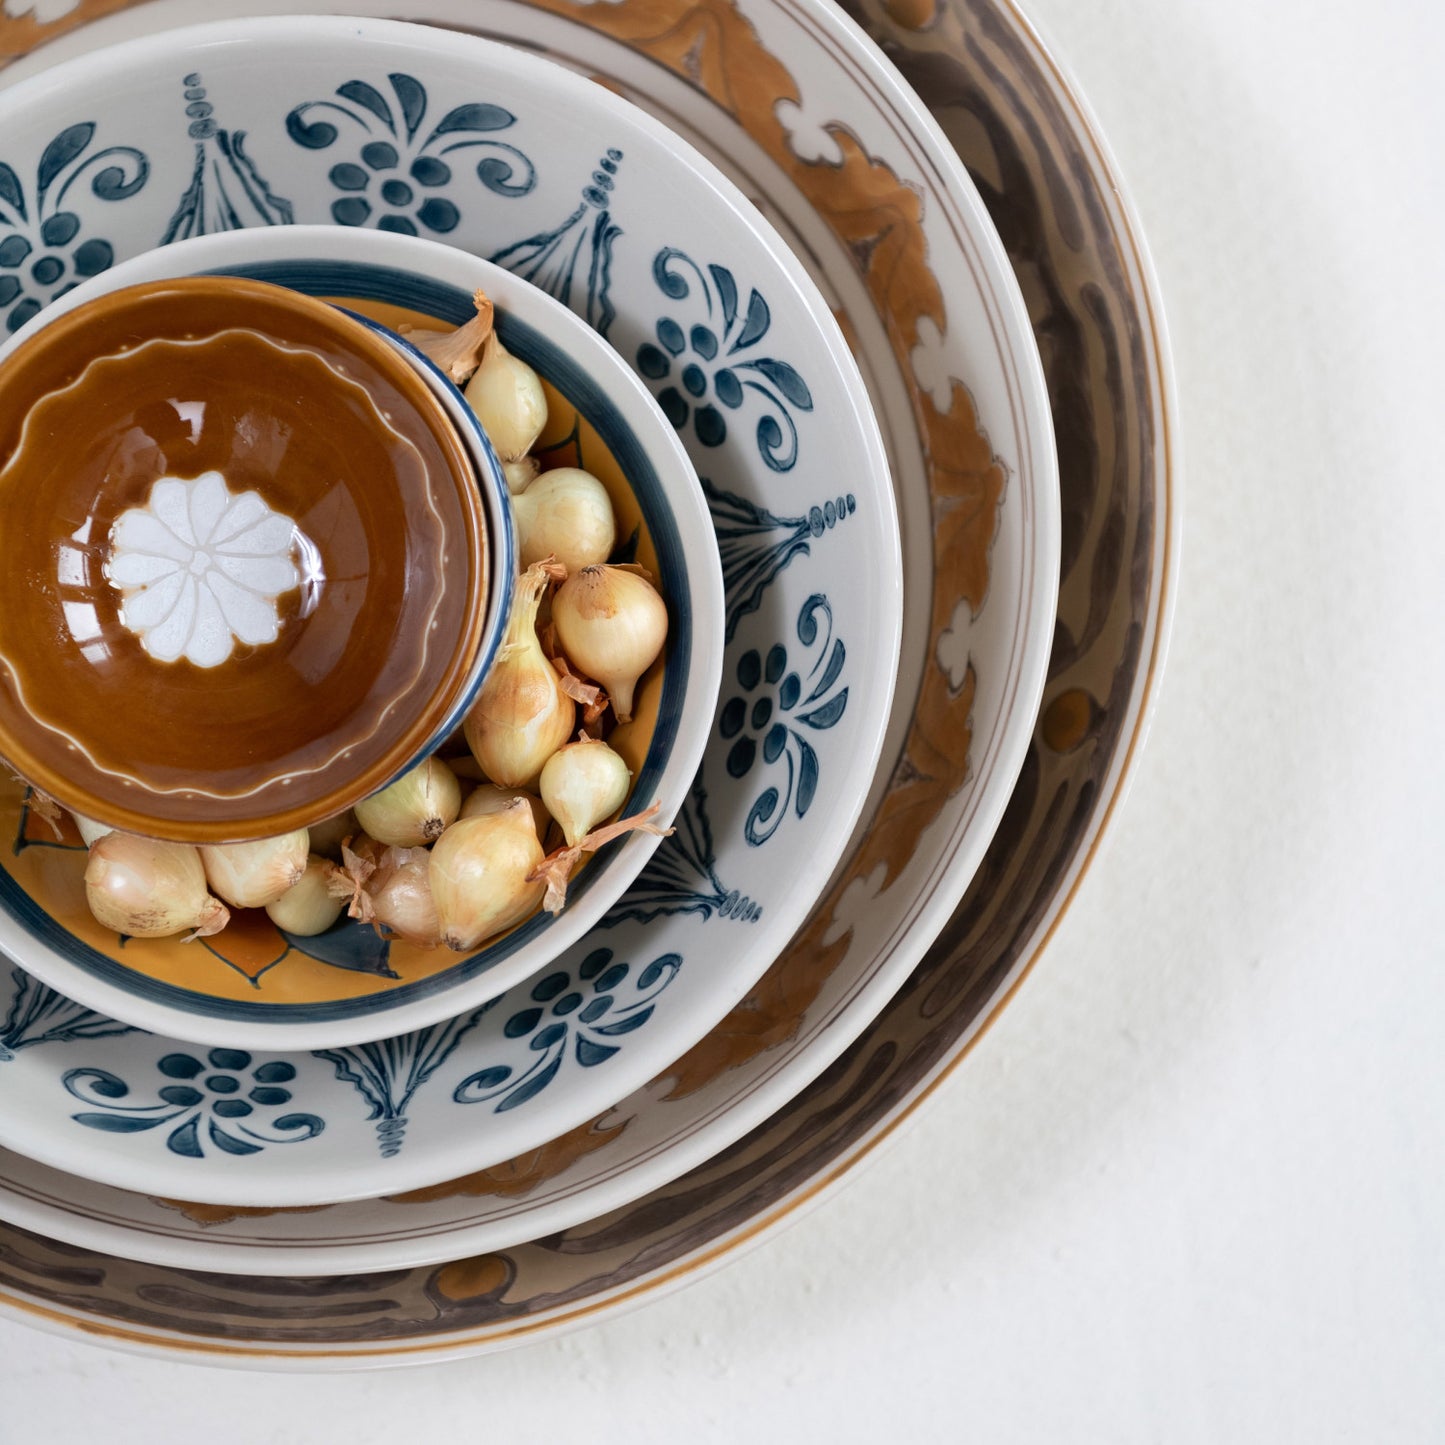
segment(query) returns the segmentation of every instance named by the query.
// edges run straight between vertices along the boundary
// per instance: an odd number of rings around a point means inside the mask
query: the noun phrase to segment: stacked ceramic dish
[[[1019,18],[993,5],[862,14],[969,153],[998,229],[924,102],[848,20],[818,4],[429,5],[426,19],[568,58],[606,88],[468,35],[368,21],[290,20],[178,33],[198,8],[170,0],[82,25],[77,11],[45,34],[76,33],[16,66],[0,100],[0,290],[13,330],[98,259],[118,262],[190,231],[297,222],[423,233],[542,287],[591,324],[644,382],[702,480],[725,585],[723,680],[702,764],[669,837],[588,933],[502,996],[398,1037],[302,1053],[195,1045],[133,1030],[41,983],[25,967],[34,915],[13,907],[11,974],[0,1007],[0,1197],[7,1251],[0,1288],[10,1309],[104,1339],[209,1358],[311,1367],[471,1351],[582,1318],[695,1269],[783,1215],[867,1149],[961,1052],[1022,972],[1079,875],[1138,738],[1162,635],[1170,539],[1167,377],[1147,270],[1103,153],[1073,98]],[[16,807],[10,872],[48,852]],[[287,965],[263,950],[218,964],[265,981]],[[31,21],[0,28],[0,52],[19,53],[37,39]],[[54,1283],[82,1250],[88,1283]],[[278,1304],[307,1278],[305,1318]],[[647,101],[648,119],[607,92]]]

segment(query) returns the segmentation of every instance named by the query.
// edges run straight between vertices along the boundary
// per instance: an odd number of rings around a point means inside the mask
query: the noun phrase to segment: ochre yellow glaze
[[[330,1207],[326,1205],[302,1206],[281,1209],[245,1206],[202,1204],[165,1198],[160,1196],[148,1196],[152,1201],[162,1207],[175,1210],[203,1228],[219,1226],[244,1218],[249,1219],[278,1214],[304,1214],[315,1213]]]
[[[580,1159],[606,1145],[625,1128],[625,1120],[606,1125],[599,1120],[569,1131],[533,1150],[494,1166],[459,1178],[390,1197],[395,1204],[422,1203],[461,1196],[515,1198],[524,1197],[540,1184],[562,1172]]]
[[[938,0],[886,0],[886,8],[891,18],[902,27],[912,30],[924,30],[936,21],[938,14]]]
[[[7,10],[0,19],[0,61],[7,61],[26,55],[34,48],[70,30],[106,15],[128,8],[136,0],[81,0],[80,4],[63,16],[52,20],[43,18],[43,10],[35,7],[13,19]]]
[[[1063,691],[1046,705],[1041,720],[1041,730],[1044,741],[1049,748],[1058,753],[1066,753],[1078,747],[1091,733],[1100,710],[1089,692],[1082,688],[1071,688]]]
[[[431,1281],[433,1288],[448,1299],[455,1301],[475,1299],[502,1292],[515,1275],[515,1268],[506,1256],[491,1254],[451,1262],[437,1270]]]

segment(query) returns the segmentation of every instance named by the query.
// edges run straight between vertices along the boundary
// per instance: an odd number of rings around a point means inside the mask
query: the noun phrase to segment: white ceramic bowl
[[[379,231],[289,225],[223,233],[172,244],[118,264],[55,303],[0,350],[0,362],[35,329],[104,292],[148,281],[208,273],[236,274],[319,295],[400,305],[454,322],[480,286],[497,304],[499,331],[511,351],[534,364],[597,430],[625,472],[657,560],[672,619],[652,734],[625,810],[629,815],[657,803],[665,827],[685,798],[710,733],[721,671],[723,611],[721,572],[708,512],[691,462],[650,395],[620,358],[564,306],[501,268],[434,242]],[[129,1023],[206,1044],[244,1048],[319,1047],[360,1043],[476,1006],[533,973],[587,933],[640,871],[660,841],[653,833],[636,832],[602,850],[573,883],[566,906],[556,918],[540,912],[514,932],[466,956],[383,943],[371,928],[345,919],[317,939],[281,934],[300,969],[274,999],[266,990],[283,980],[262,974],[251,998],[238,998],[225,959],[228,930],[203,943],[102,937],[64,909],[71,897],[55,872],[17,899],[12,889],[0,889],[0,942],[31,971],[68,996]],[[495,585],[509,590],[516,560],[512,522],[491,445],[459,391],[405,344],[475,456],[494,552]],[[433,738],[433,748],[460,722],[462,706]],[[248,947],[264,919],[244,925]]]
[[[420,25],[295,18],[175,32],[37,77],[0,99],[5,150],[27,174],[58,133],[132,149],[147,165],[144,184],[86,189],[118,151],[69,186],[86,240],[102,234],[120,257],[150,249],[176,222],[262,225],[285,218],[347,220],[345,188],[378,142],[393,148],[402,176],[419,171],[455,209],[414,207],[415,224],[456,222],[446,240],[535,280],[592,322],[658,396],[703,481],[726,566],[725,700],[676,828],[597,929],[499,1002],[372,1045],[238,1060],[109,1026],[19,970],[0,974],[5,1096],[0,1143],[67,1169],[154,1195],[265,1206],[390,1194],[493,1165],[577,1128],[675,1060],[742,999],[793,937],[847,848],[882,746],[896,683],[903,592],[896,504],[880,432],[862,378],[827,298],[748,199],[669,130],[598,86],[511,49]],[[220,1096],[166,1073],[209,1065],[234,1089],[259,1069],[289,1082],[262,1082],[244,1153]],[[207,135],[187,131],[185,106],[206,106]],[[205,204],[176,205],[191,192],[200,156]],[[85,147],[72,153],[61,186],[92,157]],[[1006,507],[1007,535],[1017,538],[1020,508]],[[8,869],[42,858],[29,843]],[[394,214],[372,206],[368,226]],[[450,181],[431,165],[442,150]]]

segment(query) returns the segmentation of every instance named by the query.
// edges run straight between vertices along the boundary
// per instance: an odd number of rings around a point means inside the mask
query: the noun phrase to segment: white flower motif
[[[874,914],[874,905],[882,891],[887,872],[887,865],[879,862],[867,875],[853,878],[844,889],[835,906],[832,920],[821,941],[823,947],[829,947],[848,931],[862,929]]]
[[[949,625],[938,637],[936,647],[936,658],[939,665],[948,675],[952,690],[957,693],[965,682],[970,659],[970,634],[972,629],[973,613],[967,601],[961,600],[956,603]]]
[[[810,113],[797,103],[789,99],[778,101],[774,109],[775,115],[787,134],[790,148],[799,159],[808,164],[821,162],[830,166],[841,166],[844,159],[842,147],[828,128],[832,123],[831,118]]]
[[[918,341],[910,356],[916,380],[922,390],[930,393],[936,410],[943,416],[952,410],[954,379],[949,369],[950,361],[943,333],[932,318],[925,315],[919,319],[917,330]]]
[[[255,490],[232,495],[221,472],[209,471],[190,481],[165,476],[154,483],[146,506],[126,510],[113,525],[106,576],[123,595],[121,622],[139,637],[149,656],[168,663],[184,657],[201,668],[216,667],[229,659],[237,642],[254,645],[273,642],[279,634],[278,599],[302,580],[292,555],[298,532],[291,518],[272,510]]]

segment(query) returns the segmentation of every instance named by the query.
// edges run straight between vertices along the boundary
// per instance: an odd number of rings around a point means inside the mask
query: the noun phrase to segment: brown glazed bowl
[[[0,362],[0,536],[8,562],[0,627],[0,756],[24,779],[68,808],[125,830],[202,844],[276,835],[346,810],[428,751],[458,702],[480,679],[488,595],[488,544],[476,467],[429,386],[388,341],[323,302],[273,285],[234,278],[196,277],[143,284],[106,294],[51,321]]]

